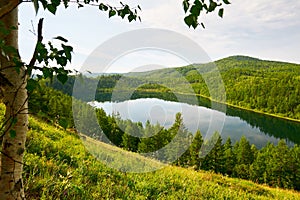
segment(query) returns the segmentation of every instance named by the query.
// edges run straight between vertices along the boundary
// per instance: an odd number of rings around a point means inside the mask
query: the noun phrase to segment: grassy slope
[[[300,193],[292,191],[278,189],[274,189],[247,181],[229,178],[219,175],[207,172],[197,172],[191,169],[186,169],[170,166],[164,168],[154,172],[132,174],[134,173],[124,173],[111,169],[90,155],[77,134],[60,130],[35,118],[30,118],[30,130],[27,138],[27,151],[25,155],[24,182],[28,199],[300,199]],[[123,150],[97,142],[100,148],[107,149],[124,153]],[[128,159],[145,160],[136,154],[126,153]],[[0,103],[0,114],[3,114],[4,107]],[[157,166],[157,162],[149,161],[152,162]]]

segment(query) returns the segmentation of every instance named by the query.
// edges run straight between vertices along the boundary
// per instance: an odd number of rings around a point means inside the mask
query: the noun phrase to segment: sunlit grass
[[[261,185],[258,185],[253,182],[230,178],[209,172],[201,171],[197,172],[192,169],[185,169],[172,166],[168,166],[156,171],[145,173],[126,173],[110,168],[88,152],[79,136],[75,133],[64,131],[49,125],[36,119],[30,118],[30,130],[28,134],[27,147],[27,152],[25,156],[26,165],[24,175],[24,182],[28,199],[300,199],[300,194],[296,192],[287,190],[276,189]],[[90,149],[94,149],[96,154],[110,155],[116,160],[124,156],[128,161],[133,162],[131,168],[142,160],[155,166],[160,164],[156,161],[146,158],[142,158],[139,154],[129,153],[119,148],[102,143],[86,137],[85,143],[90,145]]]
[[[255,199],[300,199],[300,193],[293,191],[267,187],[269,186],[259,185],[252,182],[234,178],[230,178],[210,172],[201,171],[197,172],[192,169],[186,169],[178,167],[170,166],[163,167],[161,163],[151,159],[145,158],[138,154],[127,152],[119,148],[88,138],[81,140],[79,135],[73,132],[68,132],[33,118],[29,119],[30,124],[26,142],[27,150],[24,160],[25,160],[24,172],[23,176],[27,199],[142,199]],[[111,168],[91,154],[87,149],[94,151],[95,155],[106,156],[110,156],[115,160],[126,158],[132,169],[137,169],[135,165],[143,163],[147,163],[147,167],[158,167],[162,169],[146,173],[131,173],[121,172]],[[4,114],[4,106],[0,103],[0,119]],[[122,167],[123,162],[116,162],[115,168]]]
[[[144,157],[137,153],[130,152],[108,144],[98,141],[84,135],[83,143],[89,152],[99,160],[107,165],[112,168],[125,172],[132,172],[136,173],[153,171],[159,169],[167,165],[152,159]]]

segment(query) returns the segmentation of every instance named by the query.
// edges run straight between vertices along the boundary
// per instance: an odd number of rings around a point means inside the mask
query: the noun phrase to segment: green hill
[[[278,189],[273,189],[266,186],[255,184],[251,182],[238,179],[229,178],[209,172],[197,172],[192,169],[185,169],[173,166],[169,166],[153,172],[143,173],[123,173],[108,167],[90,154],[83,145],[83,141],[78,134],[70,131],[65,131],[57,127],[52,126],[36,118],[30,117],[29,131],[27,136],[24,172],[24,183],[28,199],[300,199],[300,194],[293,191]],[[115,151],[125,155],[123,150],[85,137],[85,141],[89,141],[98,146],[98,150]],[[136,154],[126,152],[127,159],[140,160],[146,159]],[[0,117],[3,117],[4,106],[0,103]],[[155,165],[159,164],[152,160],[147,160]]]
[[[300,120],[300,65],[296,64],[283,62],[262,60],[246,56],[232,56],[214,62],[220,74],[225,87],[226,95],[226,103],[234,106],[292,119]],[[207,64],[197,64],[175,68],[170,68],[138,73],[130,73],[125,76],[136,79],[143,80],[145,84],[152,83],[158,83],[165,86],[172,85],[174,93],[188,94],[186,89],[188,84],[194,89],[193,93],[202,96],[225,102],[224,96],[217,96],[222,94],[222,90],[218,84],[220,82],[217,70],[210,70],[214,67],[212,63]],[[213,98],[210,94],[215,94]],[[210,90],[207,86],[210,85]]]
[[[231,56],[226,59],[234,59],[236,60],[247,61],[245,60],[252,61],[250,60],[255,61],[260,61],[260,59],[247,56],[239,55],[235,55],[237,56]]]
[[[129,98],[122,94],[131,91],[135,91],[131,98],[150,97],[160,98],[175,101],[174,94],[188,95],[191,94],[209,98],[216,101],[220,101],[229,105],[267,114],[274,115],[278,117],[287,118],[298,121],[300,120],[300,65],[291,63],[263,60],[246,56],[233,56],[218,60],[213,63],[201,64],[195,64],[181,67],[160,69],[144,72],[139,72],[106,76],[101,76],[97,78],[88,78],[84,77],[84,83],[81,88],[77,87],[78,93],[83,95],[75,97],[85,101],[91,101],[95,99],[99,101],[108,101],[112,100],[111,92],[118,93],[118,99],[112,99],[121,101]],[[71,77],[66,84],[62,85],[55,80],[51,86],[70,95],[73,90],[73,85],[76,77]],[[90,95],[85,94],[88,89],[96,89],[90,86],[98,82],[96,94]],[[222,90],[221,82],[224,83],[226,94]],[[217,70],[213,70],[213,66],[217,66]]]

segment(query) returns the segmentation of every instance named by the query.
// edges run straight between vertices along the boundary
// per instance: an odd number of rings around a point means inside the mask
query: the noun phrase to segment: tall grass
[[[29,131],[27,136],[24,172],[24,183],[27,199],[105,199],[292,199],[300,199],[300,193],[293,191],[278,189],[252,183],[244,180],[229,178],[209,172],[197,172],[192,169],[185,169],[172,166],[168,166],[156,171],[145,173],[127,173],[112,169],[90,154],[83,144],[84,141],[75,133],[61,130],[37,119],[29,118],[30,122]],[[125,156],[131,162],[133,167],[137,164],[132,161],[144,161],[153,166],[161,166],[155,161],[144,158],[137,154],[125,152],[124,150],[87,138],[84,142],[89,142],[90,150],[94,149],[95,153],[103,152],[111,156],[113,159],[118,160],[118,156]],[[0,126],[3,122],[4,110],[3,104],[0,104]]]
[[[293,191],[279,189],[275,189],[238,179],[229,178],[209,172],[197,172],[191,169],[185,169],[177,167],[168,166],[154,172],[142,173],[127,173],[112,169],[97,159],[88,152],[79,136],[76,133],[64,131],[49,125],[37,119],[30,118],[30,125],[26,143],[27,149],[25,156],[24,176],[26,193],[28,199],[300,199],[300,194]],[[93,143],[95,149],[105,149],[110,151],[120,151],[120,154],[113,154],[110,156],[119,155],[123,155],[130,159],[142,159],[139,155],[126,152],[123,150],[87,138],[88,142]],[[158,164],[154,160],[153,164]]]

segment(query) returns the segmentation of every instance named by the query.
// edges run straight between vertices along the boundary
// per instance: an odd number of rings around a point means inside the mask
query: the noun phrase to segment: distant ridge
[[[261,59],[256,58],[248,56],[240,55],[236,55],[234,56],[230,56],[226,58],[222,58],[225,59],[233,59],[239,61],[261,61]]]
[[[123,73],[100,73],[88,72],[84,72],[83,75],[90,78],[95,78],[99,76],[107,76],[121,74]]]
[[[90,77],[94,78],[100,76],[105,76],[121,74],[128,76],[135,76],[139,74],[151,73],[161,71],[159,70],[172,69],[176,69],[184,67],[192,67],[190,66],[197,67],[207,64],[208,63],[195,63],[185,66],[177,66],[159,69],[149,69],[145,71],[138,72],[118,73],[106,73],[86,72],[82,74],[86,76],[86,77]],[[283,61],[271,60],[257,58],[249,56],[241,55],[235,55],[226,57],[216,60],[212,61],[212,62],[216,62],[216,63],[224,61],[257,61],[266,62],[290,64],[294,64],[298,65],[300,64]]]
[[[232,55],[234,56],[229,56],[224,58],[218,59],[220,60],[215,60],[214,62],[224,61],[228,60],[235,61],[256,61],[265,62],[281,64],[292,64],[299,65],[299,63],[292,62],[280,60],[268,59],[262,59],[248,56],[242,55]]]

